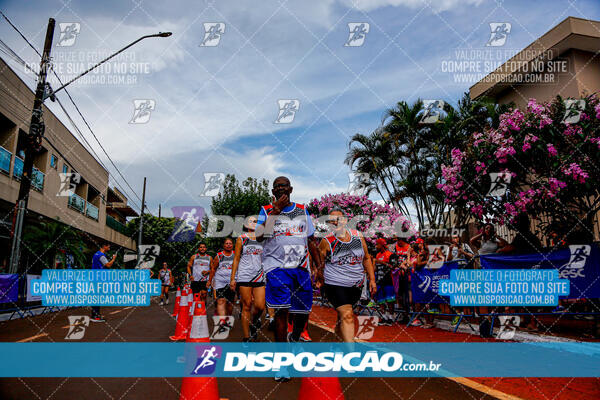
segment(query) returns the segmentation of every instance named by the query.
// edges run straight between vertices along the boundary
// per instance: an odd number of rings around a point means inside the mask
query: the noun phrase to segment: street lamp
[[[55,94],[73,82],[102,64],[144,39],[152,37],[170,37],[172,32],[160,32],[156,34],[143,36],[106,58],[69,81],[56,90],[51,90],[46,83],[47,72],[50,61],[50,55],[55,24],[55,20],[50,17],[46,34],[43,53],[41,59],[37,86],[35,94],[31,120],[25,148],[25,154],[23,160],[23,168],[18,196],[15,205],[16,216],[13,218],[12,241],[10,267],[10,272],[15,273],[19,271],[20,253],[20,247],[25,215],[27,208],[33,168],[33,158],[41,146],[45,128],[42,116],[43,111],[42,104],[48,98],[54,98]]]
[[[73,82],[102,64],[109,60],[113,58],[117,55],[144,39],[154,37],[168,37],[172,35],[172,32],[158,32],[160,33],[150,35],[146,35],[141,37],[108,57],[102,60],[93,66],[64,84],[60,87],[58,89],[54,90],[47,94],[45,94],[43,100],[53,96],[58,92]]]

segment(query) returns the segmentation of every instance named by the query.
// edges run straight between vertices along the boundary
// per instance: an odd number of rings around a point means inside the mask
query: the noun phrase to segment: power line
[[[128,182],[113,161],[93,131],[91,127],[81,112],[79,108],[73,99],[68,91],[64,88],[65,92],[78,113],[82,119],[92,135],[104,153],[119,175],[134,195],[136,197],[141,201],[142,200]],[[8,18],[1,10],[0,13],[3,17],[11,26],[26,42],[41,58],[41,53],[33,45],[20,31]],[[53,73],[61,85],[63,85],[63,83],[58,75],[55,70],[51,67]],[[64,110],[61,104],[61,108]],[[68,118],[72,121],[70,117]],[[117,182],[115,179],[115,183]],[[102,163],[98,160],[102,164]]]

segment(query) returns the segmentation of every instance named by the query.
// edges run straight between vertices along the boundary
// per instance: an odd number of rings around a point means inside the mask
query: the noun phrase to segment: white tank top
[[[230,284],[232,266],[234,257],[234,253],[233,250],[229,256],[225,255],[224,252],[219,252],[216,257],[219,262],[215,272],[214,281],[214,285],[215,289],[220,289]]]
[[[211,257],[208,255],[201,256],[198,252],[195,256],[194,261],[192,267],[192,275],[194,281],[207,281],[210,274],[203,275],[202,272],[205,271],[210,271],[210,261]]]
[[[236,282],[265,282],[265,276],[262,265],[262,261],[263,245],[255,240],[250,239],[245,233],[239,237],[242,239],[242,252],[236,274]]]
[[[162,285],[169,285],[170,283],[170,269],[160,269],[159,272],[159,277],[161,281]]]
[[[365,278],[365,273],[363,264],[364,254],[361,237],[357,231],[352,230],[348,232],[351,234],[350,240],[345,243],[332,234],[326,237],[330,247],[330,251],[327,259],[325,263],[324,274],[324,282],[327,284],[348,287],[354,286],[359,287],[363,285]]]

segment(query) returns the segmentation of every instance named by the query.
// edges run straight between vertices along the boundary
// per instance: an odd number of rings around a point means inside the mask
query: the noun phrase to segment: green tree
[[[265,179],[260,180],[250,177],[240,183],[233,174],[228,174],[225,178],[222,189],[219,194],[212,199],[211,206],[211,211],[212,215],[219,215],[228,216],[234,218],[240,216],[246,217],[252,215],[256,215],[260,212],[260,207],[271,202],[271,197],[269,187],[269,182]],[[217,252],[221,250],[223,238],[219,237],[206,237],[205,242],[210,250]],[[208,232],[209,218],[205,217],[202,223],[202,230],[204,233]],[[220,230],[223,223],[219,223]]]
[[[142,234],[142,244],[155,244],[160,246],[160,253],[156,260],[154,270],[156,272],[161,268],[162,264],[165,260],[173,272],[182,273],[186,271],[187,261],[197,248],[201,238],[197,235],[193,241],[187,242],[170,242],[166,240],[170,237],[177,222],[177,218],[156,217],[150,214],[144,214],[144,224]],[[139,217],[128,221],[127,228],[136,238],[139,226]]]
[[[91,251],[88,247],[83,239],[80,231],[57,220],[43,221],[38,224],[28,224],[25,229],[23,237],[23,247],[31,263],[28,273],[39,273],[43,269],[54,268],[54,262],[57,257],[61,260],[62,264],[66,266],[66,254],[71,254],[74,259],[74,265],[85,268],[89,265],[90,259],[88,255]]]

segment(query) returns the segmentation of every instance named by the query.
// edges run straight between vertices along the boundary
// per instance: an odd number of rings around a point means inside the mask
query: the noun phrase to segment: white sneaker
[[[167,306],[169,304],[169,300],[167,299],[165,303]]]
[[[158,304],[162,306],[163,304],[164,306],[164,302],[162,301]]]

